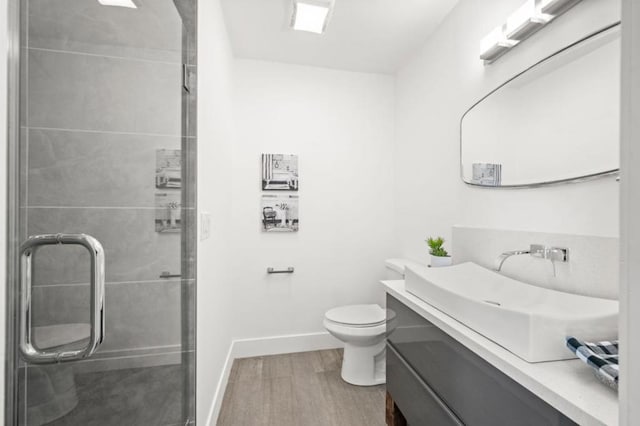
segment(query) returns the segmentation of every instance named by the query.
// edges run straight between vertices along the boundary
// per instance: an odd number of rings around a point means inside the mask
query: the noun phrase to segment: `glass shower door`
[[[19,139],[14,141],[17,205],[9,212],[15,226],[10,255],[15,268],[10,291],[9,374],[7,425],[183,425],[195,422],[195,302],[195,74],[195,0],[20,0],[20,54]]]

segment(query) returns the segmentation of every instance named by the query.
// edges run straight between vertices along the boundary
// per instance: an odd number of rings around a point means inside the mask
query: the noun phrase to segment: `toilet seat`
[[[387,320],[385,310],[376,304],[369,304],[367,305],[350,305],[333,308],[326,312],[325,317],[326,320],[339,325],[358,328],[375,327],[384,324]]]

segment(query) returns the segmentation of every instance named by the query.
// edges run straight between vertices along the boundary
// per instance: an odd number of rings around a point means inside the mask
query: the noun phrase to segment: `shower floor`
[[[151,425],[156,426],[185,425],[182,408],[183,398],[183,382],[184,368],[180,365],[163,366],[117,370],[75,375],[76,386],[79,403],[68,415],[47,424],[53,426],[72,426]]]
[[[332,425],[367,426],[385,425],[385,386],[360,387],[347,384],[340,377],[342,350],[326,350],[309,352],[240,359],[234,361],[217,425],[222,426],[256,426],[260,425],[299,426],[328,426]]]

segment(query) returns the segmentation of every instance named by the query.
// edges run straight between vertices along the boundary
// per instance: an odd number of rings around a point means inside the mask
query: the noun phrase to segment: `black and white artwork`
[[[181,189],[181,150],[165,149],[158,149],[156,152],[156,177],[155,182],[156,188],[167,189]]]
[[[297,232],[299,228],[299,215],[298,202],[299,200],[297,195],[263,195],[261,205],[261,221],[263,232]]]
[[[298,164],[298,156],[290,154],[262,154],[262,190],[269,190],[297,191],[299,187]]]
[[[472,168],[472,183],[484,186],[500,186],[502,178],[502,164],[484,163],[473,163]]]
[[[155,208],[156,212],[155,217],[155,228],[156,232],[164,233],[171,232],[181,232],[181,196],[180,192],[169,192],[165,193],[155,193]]]

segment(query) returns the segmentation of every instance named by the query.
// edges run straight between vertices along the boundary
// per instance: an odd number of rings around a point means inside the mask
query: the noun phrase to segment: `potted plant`
[[[430,236],[426,241],[430,249],[430,263],[431,267],[436,267],[449,266],[452,264],[452,260],[447,251],[443,247],[445,240],[441,237],[434,238]]]

